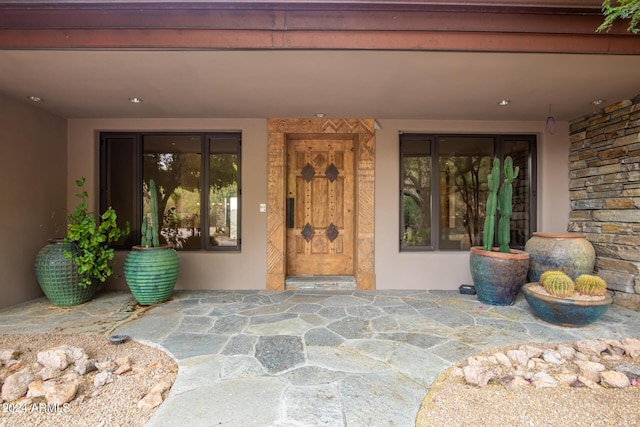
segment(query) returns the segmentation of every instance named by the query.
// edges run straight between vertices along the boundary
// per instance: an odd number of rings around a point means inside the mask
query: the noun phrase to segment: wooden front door
[[[339,139],[335,136],[319,135],[305,135],[299,138],[287,138],[287,275],[354,275],[354,152],[354,139]]]

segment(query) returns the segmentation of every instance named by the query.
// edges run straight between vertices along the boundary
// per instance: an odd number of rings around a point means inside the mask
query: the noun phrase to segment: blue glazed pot
[[[593,323],[603,315],[612,303],[612,299],[609,295],[605,295],[604,299],[592,301],[577,300],[560,298],[535,292],[531,288],[539,283],[528,283],[522,289],[525,298],[536,316],[545,321],[557,325],[571,327],[580,327]]]
[[[523,251],[511,249],[509,253],[498,252],[496,247],[492,252],[484,251],[482,247],[471,247],[470,252],[470,268],[477,296],[480,301],[493,305],[509,305],[513,304],[522,287],[526,282],[530,255]]]
[[[574,280],[582,274],[592,274],[594,268],[596,255],[593,246],[586,238],[585,234],[579,233],[551,233],[535,232],[527,242],[524,249],[530,256],[528,278],[530,282],[538,282],[542,273],[551,270],[558,270],[564,272]]]

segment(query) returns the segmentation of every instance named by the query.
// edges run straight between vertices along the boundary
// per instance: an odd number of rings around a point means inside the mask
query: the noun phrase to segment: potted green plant
[[[149,183],[149,197],[151,209],[151,213],[143,216],[141,231],[141,244],[133,247],[125,260],[124,271],[126,281],[134,297],[140,305],[147,305],[164,302],[170,297],[178,277],[179,267],[179,258],[177,252],[167,244],[160,244],[159,239],[160,224],[159,220],[157,194],[155,182],[152,178]]]
[[[612,298],[608,295],[606,282],[600,277],[589,274],[582,274],[575,281],[561,270],[550,270],[543,273],[540,277],[540,282],[532,282],[525,285],[522,290],[526,300],[536,316],[547,322],[561,326],[578,327],[593,323],[603,315],[612,303]]]
[[[470,252],[470,268],[477,296],[480,301],[494,305],[512,305],[520,290],[526,281],[529,263],[529,254],[523,251],[510,248],[510,222],[512,211],[512,205],[513,181],[518,177],[519,167],[513,167],[513,160],[509,155],[504,161],[504,181],[500,187],[500,162],[499,158],[494,159],[492,169],[488,177],[488,193],[486,205],[486,213],[483,234],[483,246],[471,247]],[[499,247],[493,247],[495,228],[495,222],[496,212],[499,212],[498,235]]]
[[[105,281],[113,272],[112,262],[114,257],[114,250],[108,245],[129,233],[129,223],[121,230],[117,223],[117,214],[111,206],[101,215],[98,222],[89,210],[87,200],[88,194],[84,187],[86,178],[82,177],[75,182],[81,191],[75,195],[81,200],[68,217],[66,238],[53,239],[36,256],[36,276],[41,288],[52,304],[60,306],[69,306],[83,303],[92,298],[99,284]]]

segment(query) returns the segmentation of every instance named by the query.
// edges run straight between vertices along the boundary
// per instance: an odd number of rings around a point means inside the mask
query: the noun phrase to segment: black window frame
[[[145,136],[199,136],[201,140],[200,207],[201,226],[203,230],[209,230],[209,181],[210,177],[209,160],[210,154],[236,154],[238,167],[237,176],[237,246],[218,246],[211,244],[208,233],[200,233],[200,248],[185,248],[180,250],[185,251],[240,252],[242,243],[241,233],[242,229],[242,136],[241,132],[194,131],[148,132],[121,132],[105,131],[99,133],[100,212],[104,212],[109,206],[113,206],[118,214],[118,223],[122,226],[128,220],[131,227],[130,235],[113,244],[113,248],[119,250],[128,250],[140,243],[143,202],[143,141]],[[121,185],[129,187],[124,191],[130,193],[130,198],[126,196],[121,197],[130,205],[121,210],[130,214],[120,214],[118,207],[113,204],[113,192],[115,185],[112,178],[117,173]],[[114,139],[123,143],[119,153],[114,146]],[[124,162],[116,167],[113,162]],[[228,148],[235,147],[234,151]],[[224,147],[219,149],[215,146]]]
[[[456,249],[440,247],[440,229],[439,164],[440,160],[439,143],[441,138],[493,138],[493,150],[494,156],[504,160],[505,144],[512,140],[529,142],[529,155],[527,161],[529,187],[529,229],[525,231],[526,236],[525,241],[537,228],[537,136],[533,134],[473,134],[400,132],[399,139],[399,252],[467,251],[469,250],[465,248]],[[429,244],[412,246],[404,245],[405,225],[403,197],[404,197],[404,184],[403,179],[405,172],[404,168],[405,146],[410,144],[414,146],[421,143],[425,145],[424,154],[430,156],[431,166],[431,230]],[[515,249],[524,249],[524,245],[515,245],[510,246]],[[494,239],[495,246],[497,237],[497,221]],[[414,147],[411,154],[416,154]]]

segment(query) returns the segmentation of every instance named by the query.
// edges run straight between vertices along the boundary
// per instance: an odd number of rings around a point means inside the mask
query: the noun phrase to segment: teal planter
[[[125,259],[124,272],[126,281],[136,301],[141,305],[149,305],[163,302],[169,299],[177,280],[179,269],[179,258],[175,249],[165,246],[146,248],[135,246]]]
[[[99,284],[95,283],[87,287],[80,286],[81,277],[77,271],[77,266],[74,261],[64,256],[65,252],[68,251],[75,255],[78,253],[78,249],[74,243],[67,243],[61,240],[54,240],[40,250],[36,257],[35,268],[36,277],[41,288],[45,295],[53,305],[60,306],[72,306],[81,304],[90,300],[94,295]]]
[[[574,280],[582,274],[592,274],[594,269],[596,255],[593,246],[586,238],[585,234],[579,233],[555,233],[535,232],[527,242],[524,249],[530,256],[530,260],[528,276],[529,282],[539,282],[541,274],[546,271],[557,270],[564,272]]]
[[[471,247],[470,252],[470,269],[477,296],[480,301],[493,305],[509,305],[513,304],[522,286],[526,283],[529,261],[529,255],[525,252],[513,249],[508,253],[498,252],[495,247],[493,252],[484,251],[482,247]]]
[[[566,299],[538,293],[530,289],[538,283],[529,283],[524,286],[522,290],[526,300],[536,316],[545,321],[551,324],[569,327],[581,327],[592,323],[599,319],[607,310],[612,303],[612,299],[608,294],[601,300],[580,300]]]

